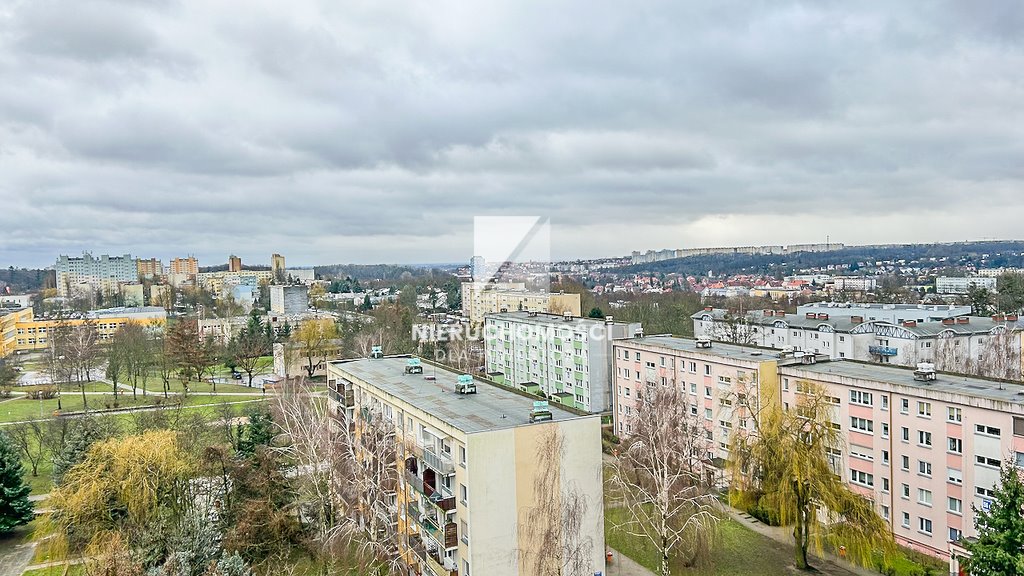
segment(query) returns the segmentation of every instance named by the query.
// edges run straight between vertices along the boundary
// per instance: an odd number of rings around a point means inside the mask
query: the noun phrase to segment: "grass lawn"
[[[229,383],[217,383],[216,388],[216,393],[250,393],[258,392],[262,390],[255,386],[251,388],[246,385],[248,381],[247,376],[243,373],[243,380],[233,380]],[[150,373],[145,380],[145,386],[150,393],[163,393],[163,383],[158,373]],[[214,392],[214,386],[207,382],[191,381],[188,385],[190,392]],[[175,376],[169,383],[169,393],[183,393],[181,381]],[[229,377],[230,372],[225,369],[225,373],[217,377]],[[139,386],[140,391],[144,384],[141,380]]]
[[[85,385],[85,392],[112,392],[114,386],[105,382],[87,382]],[[72,382],[59,383],[59,390],[64,394],[70,394],[81,391],[80,384]],[[16,392],[27,392],[52,387],[51,385],[32,385],[30,386],[17,386],[12,389]]]
[[[23,576],[65,576],[65,566],[53,566],[53,567],[23,572]],[[84,566],[80,565],[73,565],[67,568],[66,576],[83,576],[86,574]]]
[[[0,424],[34,419],[47,418],[53,415],[57,409],[58,399],[42,400],[33,400],[20,398],[6,401],[0,403]],[[81,395],[75,394],[63,394],[60,399],[61,408],[63,412],[75,412],[83,410],[83,399]],[[118,393],[118,405],[122,408],[150,405],[155,401],[155,397],[133,399],[131,393]],[[89,409],[101,410],[113,406],[113,394],[103,394],[101,395],[87,395],[86,399]]]

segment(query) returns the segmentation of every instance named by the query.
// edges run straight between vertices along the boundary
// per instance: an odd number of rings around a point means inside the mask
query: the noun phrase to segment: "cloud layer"
[[[534,214],[552,217],[555,258],[618,255],[645,248],[824,241],[853,243],[1019,237],[1024,201],[1024,4],[1011,0],[976,6],[959,2],[614,2],[574,0],[547,2],[248,1],[244,2],[85,0],[12,0],[0,4],[0,264],[41,265],[82,249],[165,258],[194,252],[205,263],[225,262],[228,252],[265,263],[272,251],[287,254],[290,263],[466,261],[472,253],[473,215]]]

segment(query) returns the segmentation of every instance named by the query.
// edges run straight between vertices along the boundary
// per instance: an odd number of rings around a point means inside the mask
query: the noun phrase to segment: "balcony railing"
[[[454,566],[446,567],[439,561],[440,559],[435,557],[434,554],[428,553],[426,556],[426,561],[428,568],[438,576],[455,576],[456,572]]]
[[[422,456],[424,463],[445,475],[454,474],[455,468],[453,461],[445,455],[437,453],[431,448],[424,446]]]
[[[424,485],[423,480],[414,475],[406,470],[405,474],[406,482],[413,487],[413,489],[420,493],[424,493]]]

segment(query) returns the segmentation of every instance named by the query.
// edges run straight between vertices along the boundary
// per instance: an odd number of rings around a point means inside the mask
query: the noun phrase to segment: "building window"
[[[952,468],[947,468],[947,482],[958,485],[962,485],[963,482],[962,471]]]
[[[958,423],[962,422],[962,409],[955,407],[947,407],[947,421],[952,422]]]
[[[873,421],[871,420],[855,417],[851,417],[851,429],[870,434],[873,433]]]
[[[901,427],[901,438],[903,442],[909,442],[909,428],[905,427]]]
[[[880,395],[880,405],[882,410],[888,410],[888,396],[884,395]]]
[[[961,454],[963,453],[962,439],[952,437],[948,437],[948,451],[952,453]]]
[[[931,477],[932,473],[932,464],[929,462],[921,460],[919,463],[919,474],[924,476]]]
[[[909,456],[905,455],[901,455],[901,470],[908,471],[909,471],[909,460],[910,462]]]
[[[1016,436],[1024,436],[1024,418],[1020,417],[1013,417],[1013,434]]]
[[[910,514],[906,512],[902,512],[902,525],[905,529],[910,527]]]
[[[925,534],[931,535],[932,531],[932,521],[929,519],[921,517],[919,520],[919,531]]]
[[[641,356],[640,352],[636,352],[635,355],[635,359],[636,361],[640,361],[641,360]]]
[[[856,390],[850,390],[850,400],[851,404],[855,404],[867,406],[872,406],[873,402],[872,393]]]
[[[902,485],[902,498],[907,499],[909,499],[910,495],[910,487],[908,484],[904,483]]]
[[[851,469],[851,481],[852,483],[868,487],[873,487],[873,475],[862,471]]]
[[[883,421],[882,426],[882,437],[884,438],[888,438],[889,436],[889,424]]]
[[[882,450],[882,460],[883,464],[888,465],[890,462],[890,454],[888,450]]]
[[[470,541],[469,538],[468,528],[468,524],[464,520],[460,520],[459,527],[459,533],[461,537],[462,542],[468,545]]]
[[[956,528],[950,527],[949,530],[949,537],[950,541],[957,542],[962,538],[962,531]]]
[[[999,468],[1002,462],[998,459],[977,455],[976,458],[976,463],[979,465],[997,468]]]
[[[919,436],[918,445],[928,447],[932,446],[932,433],[925,431],[919,431]]]
[[[695,383],[690,383],[690,393],[692,394],[696,394],[697,392],[697,384]]]
[[[465,576],[470,576],[470,565],[468,561],[464,559],[463,562],[463,566],[462,575]]]
[[[712,391],[711,387],[705,386],[704,390],[704,394],[706,398],[711,398],[712,396]]]
[[[932,502],[932,492],[928,490],[924,489],[918,489],[918,503],[926,505],[931,506]]]
[[[922,417],[931,418],[931,403],[919,401],[917,404],[918,410],[918,416]]]
[[[704,374],[707,375],[711,375],[711,366],[706,364],[705,366],[704,364]]]
[[[963,505],[962,500],[952,497],[948,497],[948,511],[957,514],[962,514],[963,509]]]
[[[1002,431],[998,428],[979,424],[976,427],[976,433],[982,434],[990,436],[999,437]]]
[[[901,405],[900,412],[903,414],[908,414],[909,412],[909,399],[905,398],[901,399]]]
[[[705,410],[705,419],[709,420],[713,420],[712,409],[708,408],[706,409]]]
[[[462,467],[466,467],[467,463],[467,452],[465,446],[459,446],[459,462]]]
[[[787,378],[783,378],[783,390],[788,391],[789,389],[789,379]]]
[[[883,482],[882,487],[883,492],[889,493],[890,487],[889,478],[885,477],[882,478]]]
[[[468,492],[467,488],[465,484],[460,484],[460,500],[463,505],[468,505]]]

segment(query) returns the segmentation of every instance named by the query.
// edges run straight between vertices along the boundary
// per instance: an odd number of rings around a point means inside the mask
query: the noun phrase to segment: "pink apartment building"
[[[708,433],[708,456],[719,464],[729,456],[729,441],[733,431],[750,427],[749,414],[732,400],[740,393],[751,393],[755,386],[759,398],[777,398],[785,408],[796,404],[798,395],[813,382],[826,388],[835,403],[834,424],[845,432],[846,444],[835,453],[834,468],[856,490],[874,503],[879,514],[890,522],[895,539],[904,546],[950,560],[951,574],[959,572],[957,557],[965,552],[956,543],[960,538],[975,536],[972,506],[987,507],[1003,461],[1007,459],[1024,468],[1024,385],[946,374],[915,374],[914,369],[821,358],[781,358],[769,350],[667,337],[647,337],[615,343],[615,431],[621,436],[629,436],[629,420],[647,383],[682,385],[691,400],[690,414],[704,420]]]

